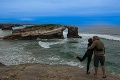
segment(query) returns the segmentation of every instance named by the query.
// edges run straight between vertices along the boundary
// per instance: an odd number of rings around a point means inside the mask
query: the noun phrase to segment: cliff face
[[[12,34],[4,37],[3,39],[12,40],[17,40],[15,39],[22,40],[28,40],[43,39],[54,39],[52,38],[63,39],[64,38],[63,33],[63,32],[66,28],[60,25],[56,25],[48,24],[46,25],[37,25],[28,27],[21,29],[13,30]]]

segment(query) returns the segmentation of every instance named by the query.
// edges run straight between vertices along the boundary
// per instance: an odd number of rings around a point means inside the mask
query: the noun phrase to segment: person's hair
[[[90,39],[89,37],[88,42],[92,43],[93,42],[91,37]]]
[[[93,36],[93,40],[100,40],[98,36]]]

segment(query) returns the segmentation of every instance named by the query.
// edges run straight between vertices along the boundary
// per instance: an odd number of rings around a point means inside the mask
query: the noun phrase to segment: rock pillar
[[[71,26],[66,28],[68,28],[68,31],[67,38],[82,38],[82,37],[78,35],[78,27]]]

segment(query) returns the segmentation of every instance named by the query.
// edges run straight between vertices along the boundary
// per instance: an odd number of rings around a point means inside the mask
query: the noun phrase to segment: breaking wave
[[[90,38],[94,36],[100,36],[98,37],[106,39],[111,40],[120,41],[120,37],[117,37],[113,35],[100,34],[88,34],[80,33],[79,35],[83,37],[84,38]]]

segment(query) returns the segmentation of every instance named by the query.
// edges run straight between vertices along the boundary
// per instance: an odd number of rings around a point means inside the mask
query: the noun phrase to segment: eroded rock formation
[[[0,67],[6,66],[4,64],[0,63]]]
[[[13,30],[13,33],[10,35],[4,37],[3,39],[14,40],[18,39],[19,40],[28,40],[43,39],[52,39],[56,38],[59,39],[63,39],[64,38],[63,33],[63,32],[66,28],[60,25],[47,24],[45,25],[37,25],[28,27],[21,29]]]
[[[12,30],[12,27],[18,26],[22,26],[22,24],[0,24],[0,28],[3,30]]]
[[[82,37],[78,35],[78,27],[70,26],[68,27],[66,28],[68,28],[68,32],[67,37],[70,38],[82,38]]]
[[[63,39],[64,38],[63,33],[63,31],[67,28],[68,28],[68,32],[67,37],[70,38],[80,38],[82,37],[78,35],[78,28],[73,26],[67,26],[52,24],[44,24],[40,25],[36,25],[27,27],[26,28],[13,30],[11,35],[6,36],[2,39],[6,40],[4,39],[11,40],[29,40],[44,39],[52,39],[56,38],[59,39]]]

